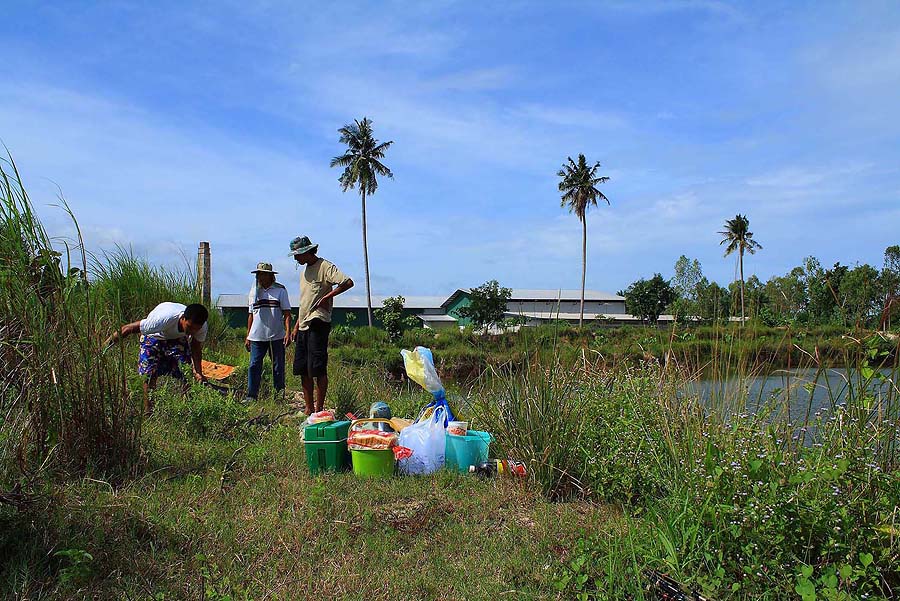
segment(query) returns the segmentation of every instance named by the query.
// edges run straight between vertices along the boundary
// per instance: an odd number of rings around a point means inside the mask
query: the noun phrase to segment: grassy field
[[[249,360],[239,337],[214,315],[206,358],[237,366],[231,396],[197,385],[184,394],[173,386],[162,389],[152,418],[143,419],[135,340],[102,354],[102,341],[112,327],[144,316],[158,301],[195,301],[190,275],[159,269],[125,251],[90,259],[77,240],[60,254],[36,218],[20,182],[0,167],[0,597],[14,599],[291,599],[313,597],[341,599],[652,599],[644,573],[657,569],[714,599],[896,599],[900,584],[900,405],[897,339],[866,331],[800,331],[726,327],[679,330],[574,330],[556,325],[494,337],[409,331],[396,343],[377,330],[336,330],[328,406],[362,414],[372,401],[388,401],[397,416],[414,416],[430,396],[398,378],[399,346],[431,345],[455,409],[474,426],[493,433],[492,455],[525,460],[531,474],[526,481],[482,480],[448,473],[365,482],[345,473],[312,479],[307,473],[295,408],[269,400],[248,407],[240,404]],[[784,365],[807,369],[813,379],[791,385],[825,389],[827,401],[796,422],[787,416],[790,389],[776,390],[748,411],[747,379]],[[690,391],[704,378],[737,382],[733,390],[704,400]],[[842,381],[822,377],[830,365],[852,368]],[[289,377],[288,402],[297,400],[298,382]]]
[[[483,599],[493,598],[588,599],[645,598],[643,570],[656,568],[715,598],[802,598],[796,590],[818,590],[822,599],[888,598],[899,582],[896,516],[900,487],[896,463],[896,407],[879,422],[852,405],[816,415],[810,426],[819,430],[814,444],[764,415],[736,414],[721,421],[681,398],[657,366],[607,368],[537,364],[513,374],[496,373],[466,395],[450,395],[466,417],[495,433],[497,454],[525,459],[533,473],[528,481],[484,480],[448,473],[371,482],[346,474],[308,476],[295,411],[270,401],[246,407],[205,387],[195,387],[186,397],[172,387],[162,391],[155,414],[141,428],[141,455],[132,476],[109,481],[100,475],[47,477],[35,503],[18,511],[0,510],[0,554],[8,558],[0,573],[0,591],[9,598],[293,599],[313,595],[331,598],[368,598]],[[405,385],[386,383],[378,372],[335,364],[330,404],[358,411],[373,400],[387,400],[399,414],[412,415],[428,396]],[[231,355],[240,385],[247,357]],[[139,380],[131,376],[128,385],[136,408],[139,402]],[[299,387],[291,378],[289,400]]]
[[[326,598],[333,599],[388,598],[477,599],[511,595],[515,598],[553,598],[561,561],[580,537],[621,527],[621,513],[609,507],[581,502],[551,503],[531,486],[518,482],[481,480],[448,473],[419,478],[362,481],[347,473],[312,478],[307,472],[297,425],[289,419],[273,425],[245,426],[223,433],[233,416],[245,417],[243,408],[233,406],[231,413],[205,411],[203,419],[187,420],[174,394],[145,425],[146,468],[143,475],[114,487],[96,478],[53,484],[37,506],[19,514],[2,513],[0,555],[4,556],[0,589],[4,598],[267,599]],[[284,408],[270,405],[251,407],[245,415],[278,414]],[[206,428],[206,436],[198,436],[199,426]]]

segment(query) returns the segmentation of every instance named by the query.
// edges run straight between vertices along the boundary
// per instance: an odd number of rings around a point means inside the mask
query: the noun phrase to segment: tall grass
[[[551,499],[567,498],[584,492],[583,478],[589,458],[576,447],[590,426],[589,398],[576,371],[564,368],[561,364],[549,365],[535,363],[523,371],[514,372],[508,367],[495,373],[486,388],[476,395],[475,418],[487,426],[496,439],[495,452],[527,463],[532,474],[532,478]]]
[[[64,256],[57,252],[35,212],[12,159],[0,162],[0,359],[0,486],[7,488],[32,478],[39,467],[50,465],[76,471],[118,472],[129,468],[137,457],[140,417],[130,407],[122,355],[101,356],[98,349],[110,323],[105,307],[92,298],[85,275],[88,261],[80,235]],[[79,227],[69,212],[77,233]]]
[[[897,453],[900,418],[897,352],[883,349],[882,341],[869,336],[847,337],[843,348],[845,371],[827,378],[826,366],[811,353],[798,367],[804,375],[766,397],[748,398],[750,379],[768,375],[758,361],[736,362],[728,359],[731,341],[718,343],[713,352],[722,359],[700,365],[659,361],[608,363],[599,359],[565,363],[529,362],[523,370],[504,374],[482,393],[483,415],[497,438],[499,450],[530,461],[534,481],[553,498],[581,497],[620,505],[631,522],[625,534],[585,539],[560,574],[560,588],[584,599],[643,598],[641,573],[647,568],[661,569],[714,598],[793,598],[817,591],[826,598],[891,597],[900,585],[900,458]],[[802,389],[825,388],[829,401],[798,416],[785,410]],[[705,396],[697,394],[705,378],[731,381]]]
[[[158,266],[137,255],[130,248],[118,247],[114,250],[91,257],[88,265],[92,299],[104,307],[105,313],[117,324],[128,323],[142,319],[158,304],[166,301],[187,304],[201,301],[196,283],[196,276],[187,260],[183,270]],[[207,339],[211,342],[219,339],[226,328],[222,315],[210,308],[209,333]]]
[[[89,265],[91,280],[92,296],[109,308],[111,314],[118,316],[119,321],[126,323],[144,318],[158,303],[165,301],[192,302],[197,295],[195,279],[189,271],[170,270],[152,264],[138,256],[129,248],[119,247],[92,258]]]

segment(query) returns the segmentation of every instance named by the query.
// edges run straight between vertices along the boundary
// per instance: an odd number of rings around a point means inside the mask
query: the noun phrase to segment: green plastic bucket
[[[395,461],[394,455],[392,450],[358,450],[352,449],[351,456],[354,475],[368,477],[389,477],[394,473]]]
[[[469,467],[487,461],[489,457],[489,446],[493,438],[490,433],[476,430],[469,430],[465,436],[446,434],[445,464],[448,469],[454,470],[464,473],[468,473]]]

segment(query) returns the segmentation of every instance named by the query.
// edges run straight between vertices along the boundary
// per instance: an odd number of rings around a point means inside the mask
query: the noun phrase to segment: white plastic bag
[[[400,432],[398,444],[411,450],[413,455],[399,462],[400,472],[406,474],[429,474],[443,467],[445,455],[445,436],[444,415],[445,411],[442,407],[438,407],[430,418],[413,424],[405,428]]]

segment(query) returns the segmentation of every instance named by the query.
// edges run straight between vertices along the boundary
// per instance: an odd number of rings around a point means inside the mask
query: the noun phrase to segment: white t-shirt
[[[284,286],[276,282],[268,288],[261,288],[254,284],[250,291],[248,300],[249,312],[254,316],[248,336],[248,340],[264,342],[283,339],[286,333],[284,326],[284,311],[291,311],[291,306],[288,293]]]
[[[187,334],[179,329],[179,321],[187,307],[183,304],[170,302],[163,302],[156,306],[145,319],[140,321],[140,331],[142,335],[163,340],[172,340],[182,338],[190,338]],[[208,328],[208,321],[192,338],[201,343],[206,340]]]

